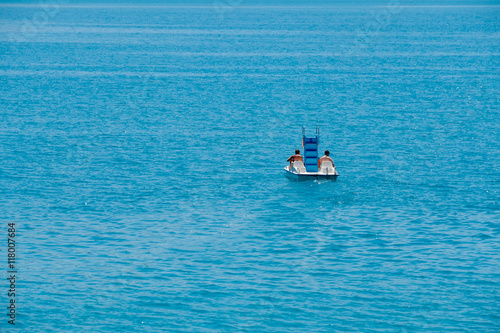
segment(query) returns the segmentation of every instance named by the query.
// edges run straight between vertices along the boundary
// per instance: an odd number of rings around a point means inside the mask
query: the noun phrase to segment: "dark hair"
[[[329,156],[329,152],[327,149],[325,152],[326,157],[327,156]]]
[[[296,149],[295,152],[295,154],[300,154],[300,150]]]

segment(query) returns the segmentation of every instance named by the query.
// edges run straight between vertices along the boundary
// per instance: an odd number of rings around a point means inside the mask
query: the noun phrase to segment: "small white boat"
[[[332,163],[329,161],[322,162],[320,169],[316,172],[308,172],[305,167],[304,163],[301,161],[295,161],[291,166],[287,166],[284,168],[286,176],[289,178],[297,180],[322,179],[335,179],[338,177],[338,173]]]
[[[303,137],[302,144],[304,151],[303,161],[295,161],[290,165],[284,168],[286,176],[289,178],[297,180],[320,179],[337,179],[338,174],[332,162],[328,161],[322,162],[318,170],[318,162],[319,128],[316,126],[316,136],[306,137],[305,133],[305,129],[303,126],[302,131]]]

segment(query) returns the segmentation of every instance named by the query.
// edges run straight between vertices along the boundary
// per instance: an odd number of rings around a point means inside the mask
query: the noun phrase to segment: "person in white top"
[[[319,159],[318,160],[318,168],[322,167],[321,166],[321,163],[325,161],[329,161],[332,162],[333,167],[335,167],[334,163],[332,159],[332,158],[329,157],[329,152],[327,149],[325,152],[325,155]]]

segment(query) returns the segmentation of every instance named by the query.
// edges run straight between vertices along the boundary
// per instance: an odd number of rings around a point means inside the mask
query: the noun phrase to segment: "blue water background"
[[[30,5],[0,6],[0,207],[4,230],[8,221],[16,222],[18,259],[17,330],[25,332],[342,332],[351,331],[374,332],[496,332],[500,331],[499,110],[500,54],[500,7],[494,6],[400,6],[387,3],[292,6],[282,2],[253,6],[243,1],[226,6],[206,5],[173,7],[81,6],[71,3],[50,8]],[[302,124],[312,133],[315,125],[321,126],[321,150],[329,149],[341,176],[335,181],[294,182],[284,177],[285,159],[300,147]],[[1,283],[3,305],[7,305],[7,283]],[[1,329],[9,328],[2,314]]]

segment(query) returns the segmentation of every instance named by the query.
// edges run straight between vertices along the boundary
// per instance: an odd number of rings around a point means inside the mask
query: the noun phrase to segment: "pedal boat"
[[[338,174],[333,164],[329,161],[322,162],[321,166],[317,172],[310,172],[306,171],[305,164],[301,161],[294,161],[293,164],[284,168],[286,176],[291,179],[302,181],[302,180],[325,179],[337,179]]]
[[[304,151],[303,161],[295,161],[290,165],[284,168],[286,176],[289,178],[297,180],[320,179],[337,179],[338,174],[332,162],[330,161],[323,161],[318,169],[318,161],[319,157],[318,152],[319,138],[320,134],[319,127],[316,127],[316,135],[312,136],[306,136],[304,125],[302,128],[302,144]]]

